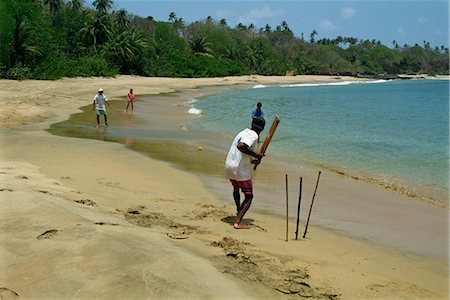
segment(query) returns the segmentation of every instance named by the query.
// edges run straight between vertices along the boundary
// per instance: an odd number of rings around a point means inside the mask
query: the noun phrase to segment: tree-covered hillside
[[[130,14],[124,10],[112,11],[113,0],[94,0],[90,9],[83,0],[0,0],[0,77],[16,79],[53,79],[76,76],[113,76],[119,74],[135,74],[147,76],[190,77],[208,77],[255,74],[268,75],[285,75],[288,71],[295,74],[313,74],[371,76],[391,76],[397,74],[449,74],[449,49],[443,46],[433,48],[427,41],[414,45],[398,45],[394,40],[390,48],[375,40],[362,40],[352,37],[337,37],[333,39],[318,39],[319,33],[315,30],[306,37],[293,32],[285,21],[281,21],[279,26],[272,28],[268,25],[263,28],[257,28],[252,24],[239,24],[235,27],[230,27],[225,19],[215,20],[210,17],[188,24],[173,12],[163,21],[154,20],[151,16],[144,18]]]

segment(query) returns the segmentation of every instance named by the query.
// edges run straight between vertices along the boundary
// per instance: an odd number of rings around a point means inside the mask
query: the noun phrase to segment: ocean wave
[[[366,81],[366,80],[344,81],[334,82],[312,83],[296,83],[292,84],[274,85],[265,85],[259,84],[252,87],[254,89],[266,88],[271,87],[307,87],[328,86],[345,86],[353,84],[372,84],[383,83],[391,81],[392,80],[377,79],[379,80],[370,80]]]
[[[191,107],[188,111],[189,114],[200,115],[202,112],[203,111],[194,107]]]
[[[198,101],[194,98],[190,99],[189,100],[184,102],[184,103],[189,104],[197,102]]]
[[[255,89],[260,88],[265,88],[268,86],[259,84],[252,87],[253,88]]]
[[[338,82],[318,83],[302,83],[294,84],[282,85],[278,85],[278,87],[307,87],[328,86],[345,86],[353,84],[371,84],[384,83],[389,81],[391,80],[378,79],[380,80],[360,81],[344,81]]]
[[[434,80],[438,80],[449,81],[450,79],[450,77],[428,77],[425,79]]]

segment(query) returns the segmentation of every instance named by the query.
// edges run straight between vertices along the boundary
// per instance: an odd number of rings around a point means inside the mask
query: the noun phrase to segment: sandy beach
[[[101,87],[110,99],[123,99],[130,86],[140,95],[155,95],[185,89],[230,87],[239,85],[357,80],[349,77],[321,76],[298,76],[276,77],[253,76],[197,79],[149,78],[129,76],[119,76],[115,78],[73,78],[54,81],[20,81],[0,80],[1,115],[0,190],[1,198],[0,299],[270,299],[322,298],[335,299],[449,299],[448,230],[448,207],[437,206],[379,186],[337,174],[328,173],[323,178],[316,217],[324,219],[340,209],[349,213],[341,223],[356,230],[348,234],[311,224],[306,239],[293,240],[294,222],[290,222],[289,237],[285,240],[285,219],[274,214],[265,213],[256,206],[251,208],[245,218],[251,225],[251,230],[235,230],[232,225],[234,206],[231,195],[228,203],[219,198],[222,192],[196,174],[133,151],[122,144],[53,135],[46,131],[52,124],[66,120],[83,106],[90,105],[97,89]],[[264,185],[271,177],[272,164],[268,157],[259,168],[255,184]],[[317,170],[305,167],[303,174],[310,184],[304,189],[313,190]],[[180,104],[169,102],[155,110],[155,118],[162,117]],[[164,118],[174,127],[183,130],[175,118]],[[94,125],[94,112],[89,112]]]

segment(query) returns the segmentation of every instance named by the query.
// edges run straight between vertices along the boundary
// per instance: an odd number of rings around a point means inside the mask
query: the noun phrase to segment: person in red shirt
[[[130,89],[127,95],[127,100],[128,100],[125,112],[127,112],[130,105],[131,103],[131,109],[132,113],[134,110],[134,106],[135,96],[133,92],[133,89]]]

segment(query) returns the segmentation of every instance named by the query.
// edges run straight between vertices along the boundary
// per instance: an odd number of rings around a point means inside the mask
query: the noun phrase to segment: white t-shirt
[[[109,100],[107,99],[106,95],[102,94],[103,95],[97,94],[94,98],[94,100],[96,104],[96,109],[99,110],[106,110],[105,103],[105,102]]]
[[[256,152],[257,149],[258,135],[256,132],[247,128],[237,134],[230,148],[226,159],[225,166],[226,174],[227,178],[232,179],[239,181],[243,181],[251,179],[251,170],[252,166],[251,161],[253,157],[247,154],[241,152],[237,147],[240,142],[242,142],[249,146],[252,151]]]

